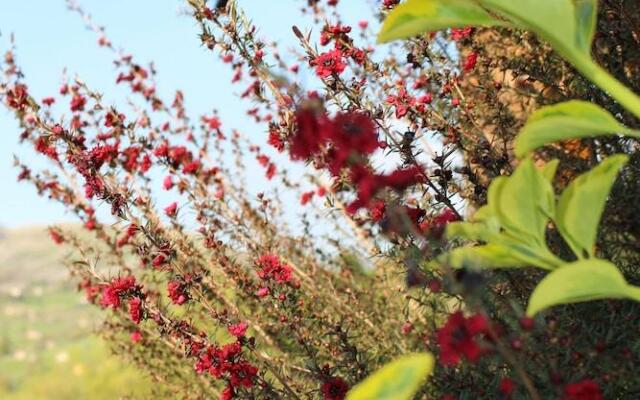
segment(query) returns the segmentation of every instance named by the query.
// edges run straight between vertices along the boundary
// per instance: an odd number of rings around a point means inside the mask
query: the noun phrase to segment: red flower
[[[499,391],[503,394],[508,398],[512,395],[515,389],[515,384],[512,379],[506,378],[502,378],[499,385]]]
[[[10,90],[8,90],[6,94],[7,98],[7,102],[8,106],[17,110],[23,110],[28,104],[28,90],[26,85],[22,84],[17,84]]]
[[[321,54],[312,62],[315,66],[316,70],[316,74],[321,78],[326,78],[332,75],[338,75],[343,72],[346,67],[346,65],[344,61],[342,52],[338,49],[334,49],[330,51]]]
[[[235,395],[234,388],[231,386],[227,386],[222,392],[220,396],[220,400],[231,400],[233,399]]]
[[[111,307],[115,309],[119,308],[121,303],[121,296],[125,295],[128,292],[136,288],[136,281],[134,276],[127,276],[129,277],[117,278],[113,278],[110,284],[104,287],[100,304],[105,307]]]
[[[384,201],[380,200],[374,200],[369,207],[371,218],[374,222],[377,222],[383,219],[385,215],[386,207]]]
[[[70,104],[70,107],[71,111],[83,111],[86,104],[86,98],[79,94],[77,94],[72,97]]]
[[[302,194],[300,202],[300,204],[304,206],[305,205],[310,201],[311,201],[315,194],[315,191],[310,191]]]
[[[390,187],[396,190],[400,191],[405,189],[408,187],[424,181],[425,178],[421,168],[417,166],[413,166],[405,169],[400,169],[393,172],[390,175],[384,176],[382,178],[384,186]]]
[[[291,140],[290,149],[290,155],[293,160],[306,160],[319,151],[322,145],[326,143],[328,136],[327,132],[329,127],[329,120],[324,116],[318,117],[312,110],[301,110],[296,113],[296,122],[297,130]]]
[[[321,387],[321,391],[324,400],[343,400],[348,392],[349,388],[348,384],[340,377],[331,377],[325,381]]]
[[[463,70],[464,72],[468,72],[474,69],[475,66],[477,61],[477,53],[473,52],[471,52],[465,59],[463,63]]]
[[[276,149],[281,153],[284,149],[284,142],[276,129],[272,129],[269,131],[268,144],[270,145]]]
[[[386,8],[392,8],[396,5],[399,4],[400,0],[384,0],[383,2],[383,6]]]
[[[142,335],[140,331],[138,330],[134,331],[133,331],[130,336],[131,340],[133,343],[137,343],[141,341],[142,339]]]
[[[171,204],[164,208],[164,211],[167,216],[171,217],[175,216],[175,215],[177,211],[177,203],[175,202],[171,203]]]
[[[138,324],[141,322],[142,316],[142,300],[139,298],[135,297],[129,300],[129,314],[131,319],[134,323]]]
[[[370,118],[362,113],[354,112],[348,113],[340,113],[336,115],[331,124],[331,128],[329,131],[329,138],[334,146],[334,150],[332,153],[332,173],[337,174],[345,165],[345,163],[352,154],[368,155],[374,152],[378,147],[378,141],[375,124]]]
[[[564,389],[564,395],[563,400],[602,400],[603,398],[599,385],[595,381],[591,380],[582,380],[582,381],[566,385]]]
[[[55,244],[62,244],[64,241],[64,239],[60,232],[56,230],[52,229],[50,229],[49,232],[51,238]]]
[[[437,331],[437,338],[440,348],[440,359],[442,364],[451,366],[459,363],[463,357],[472,362],[476,361],[483,355],[485,351],[476,340],[477,335],[486,334],[488,329],[488,323],[485,317],[481,315],[475,315],[466,319],[460,310],[450,316],[446,324]]]
[[[221,127],[221,123],[218,117],[214,115],[215,116],[210,117],[202,116],[202,121],[207,124],[210,129],[215,130],[219,129]]]
[[[451,31],[451,36],[454,41],[458,41],[465,38],[469,37],[472,33],[473,31],[473,27],[466,27],[464,28],[452,28]]]
[[[408,110],[416,104],[416,98],[408,94],[407,90],[405,88],[401,88],[397,95],[391,95],[387,97],[386,102],[391,105],[395,107],[395,114],[396,118],[401,118],[407,114]]]
[[[258,259],[256,263],[259,269],[257,273],[259,278],[263,280],[274,280],[278,283],[286,283],[292,281],[292,270],[290,266],[281,262],[278,256],[271,254],[265,254]]]
[[[167,175],[164,179],[163,182],[163,186],[164,190],[170,190],[173,188],[174,184],[171,175]]]
[[[168,282],[167,288],[169,297],[173,304],[180,305],[184,304],[186,302],[190,299],[189,295],[186,290],[186,287],[183,282],[177,280],[173,280]]]
[[[237,337],[241,337],[245,336],[248,326],[247,322],[241,322],[241,323],[230,325],[228,328],[229,333],[234,336]]]

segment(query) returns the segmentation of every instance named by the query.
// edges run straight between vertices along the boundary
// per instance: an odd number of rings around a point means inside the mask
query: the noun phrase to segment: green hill
[[[44,227],[0,230],[0,398],[7,400],[24,399],[115,399],[125,397],[139,398],[148,395],[150,385],[147,379],[109,353],[107,345],[93,333],[100,326],[101,311],[85,302],[83,294],[76,291],[61,260],[65,253],[65,249],[53,244]]]

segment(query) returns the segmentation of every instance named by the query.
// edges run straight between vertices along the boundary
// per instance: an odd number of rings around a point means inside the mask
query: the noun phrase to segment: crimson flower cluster
[[[111,307],[115,309],[119,308],[121,304],[121,300],[125,295],[130,294],[135,291],[139,291],[140,287],[136,284],[136,280],[135,276],[129,276],[125,277],[117,277],[112,279],[110,283],[103,288],[102,297],[100,301],[100,304],[105,307]]]
[[[461,310],[451,314],[445,325],[440,328],[437,332],[437,338],[440,349],[440,360],[443,365],[452,366],[457,364],[464,358],[471,362],[475,362],[488,351],[482,346],[478,339],[489,334],[489,322],[483,315],[475,315],[465,318]]]
[[[308,160],[314,157],[336,177],[346,170],[352,183],[357,187],[357,199],[348,206],[348,211],[354,213],[363,207],[368,207],[376,195],[385,188],[390,188],[400,191],[425,180],[421,167],[415,166],[404,169],[399,169],[387,175],[378,174],[374,172],[367,166],[369,155],[382,146],[378,140],[375,122],[365,114],[358,112],[339,113],[331,119],[325,114],[302,108],[296,115],[297,131],[290,141],[290,157],[295,160]]]
[[[207,372],[212,376],[218,379],[222,379],[226,381],[227,385],[220,398],[229,400],[235,397],[237,389],[242,387],[247,388],[253,387],[258,373],[258,368],[247,361],[244,356],[243,349],[245,341],[240,339],[235,342],[219,347],[215,345],[210,345],[199,351],[198,359],[195,365],[196,372],[201,373]],[[192,348],[192,352],[197,349]]]

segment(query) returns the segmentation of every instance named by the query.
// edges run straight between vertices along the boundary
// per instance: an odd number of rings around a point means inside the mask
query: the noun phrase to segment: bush
[[[260,141],[231,129],[215,114],[191,118],[180,90],[170,101],[155,93],[156,71],[120,54],[80,8],[71,3],[98,35],[98,44],[114,53],[118,84],[129,88],[137,103],[127,110],[104,105],[99,94],[79,81],[64,83],[57,98],[32,99],[11,50],[5,56],[1,95],[22,126],[21,140],[51,161],[51,170],[36,170],[16,160],[20,179],[32,183],[41,195],[65,205],[103,245],[96,246],[69,230],[51,227],[52,240],[80,251],[68,265],[90,301],[109,312],[102,331],[115,349],[156,379],[158,392],[186,398],[344,398],[352,387],[400,355],[430,351],[438,355],[438,366],[428,382],[405,395],[434,398],[633,398],[640,390],[634,369],[640,350],[637,339],[638,289],[638,205],[630,200],[638,191],[638,98],[591,60],[591,53],[636,92],[638,83],[633,42],[640,30],[631,2],[601,2],[596,26],[596,2],[555,1],[552,16],[543,13],[553,5],[523,1],[520,9],[505,1],[385,1],[375,7],[380,21],[388,15],[380,39],[410,38],[396,44],[373,48],[370,23],[362,20],[355,29],[340,23],[335,0],[309,1],[305,9],[318,17],[320,37],[293,26],[302,53],[295,60],[281,55],[276,46],[261,40],[235,1],[219,1],[215,7],[201,0],[188,0],[202,43],[232,68],[234,83],[247,85],[241,97],[250,101],[247,112],[266,133]],[[403,369],[392,363],[373,379],[410,379]],[[315,74],[323,90],[310,90],[296,77],[302,69]],[[61,118],[51,104],[68,100],[72,120]],[[245,178],[264,173],[264,188],[248,188]],[[175,194],[176,202],[158,204],[161,189]],[[368,398],[364,391],[379,386],[363,384],[350,397]],[[110,266],[114,272],[106,276],[95,264]],[[549,104],[577,98],[588,102]],[[374,398],[395,398],[382,390]],[[614,16],[629,5],[625,19]],[[96,209],[107,206],[112,218]]]

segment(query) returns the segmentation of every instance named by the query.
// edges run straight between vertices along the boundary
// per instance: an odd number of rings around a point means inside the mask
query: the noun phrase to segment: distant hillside
[[[68,275],[66,269],[62,267],[60,261],[65,253],[63,248],[55,245],[50,239],[46,227],[31,227],[10,230],[4,229],[0,230],[0,294],[6,294],[8,290],[17,290],[22,289],[27,285],[31,286],[38,285],[53,285],[58,286],[63,285],[68,286],[69,284],[66,279]]]
[[[150,384],[133,369],[122,365],[118,359],[110,355],[105,343],[92,333],[100,324],[101,312],[85,302],[82,294],[76,292],[66,269],[60,261],[67,251],[64,247],[54,245],[43,226],[0,231],[0,397],[4,400],[31,399],[116,399],[129,394],[135,398],[144,397]]]

